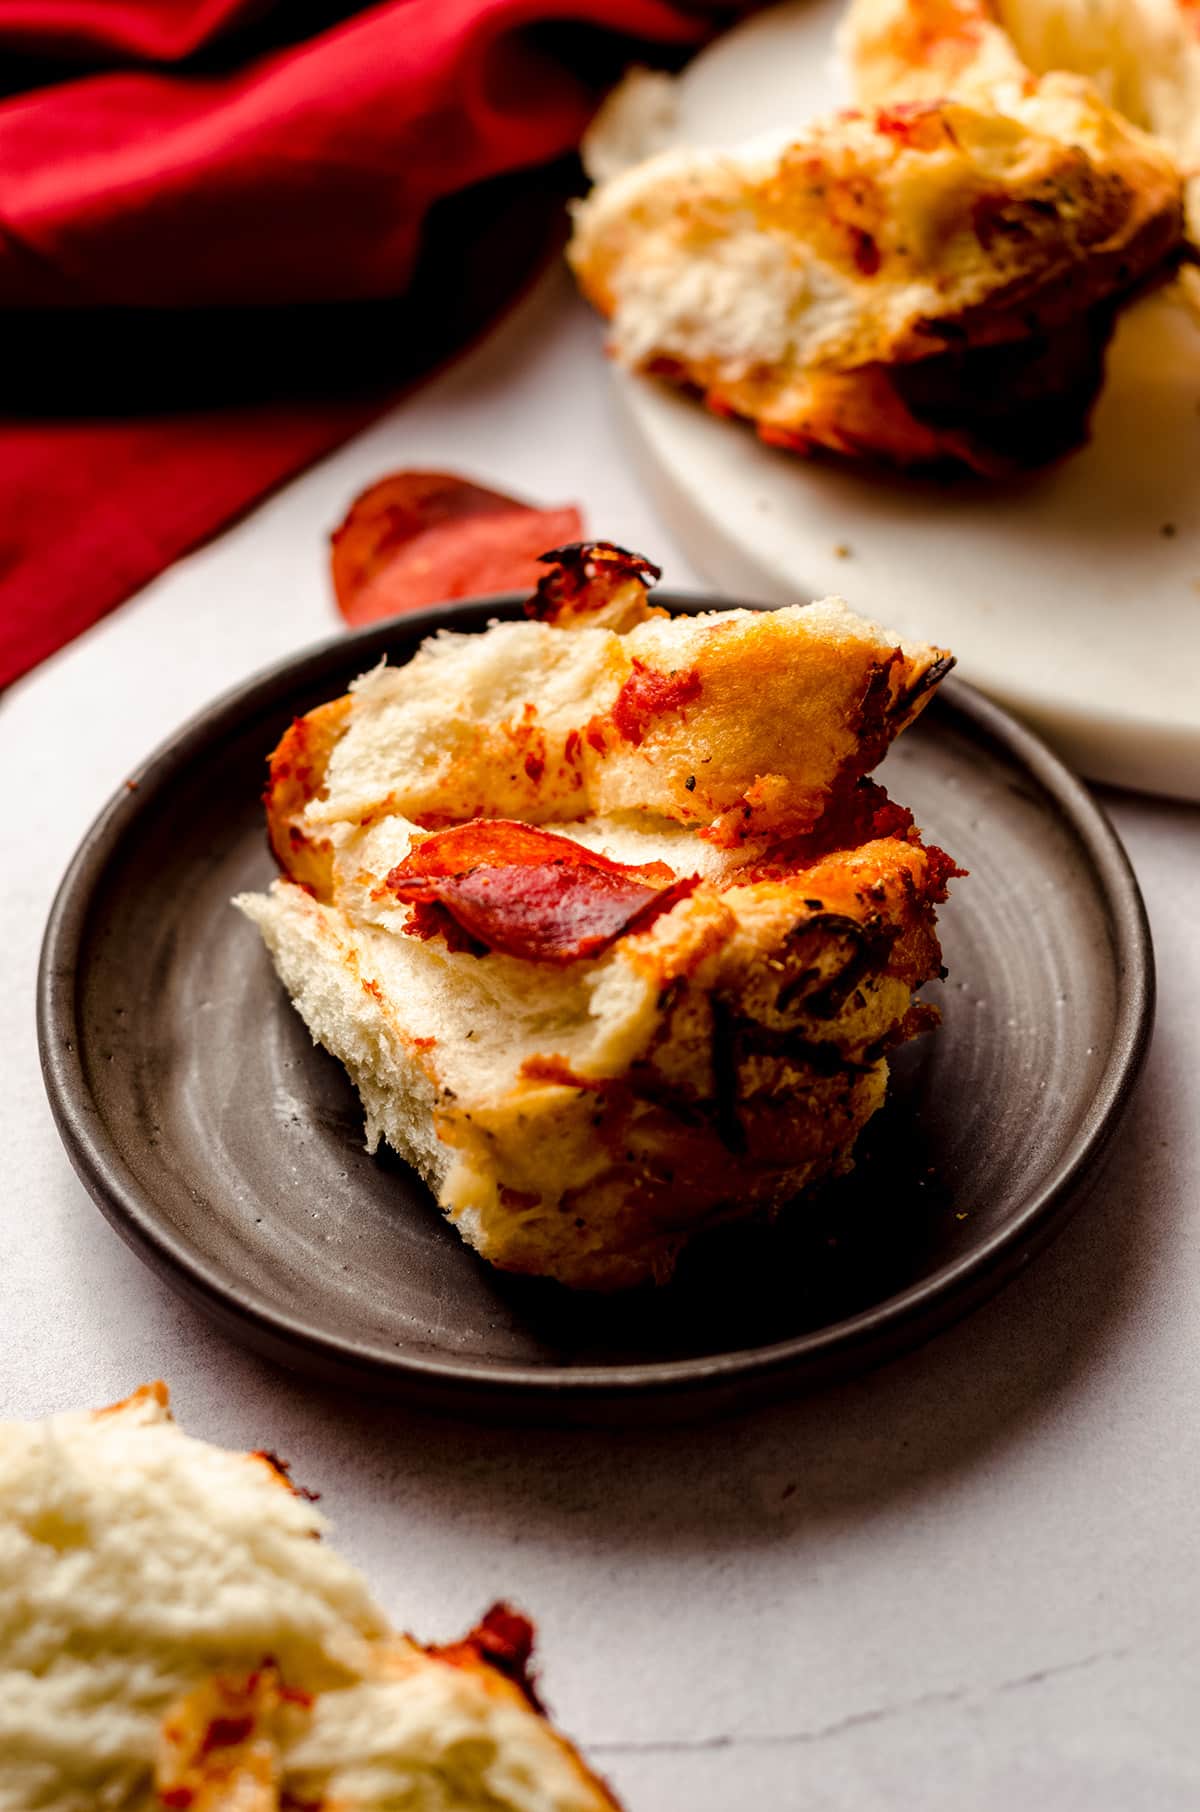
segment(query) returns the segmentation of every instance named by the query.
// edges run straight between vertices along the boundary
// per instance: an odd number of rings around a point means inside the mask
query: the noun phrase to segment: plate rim
[[[1067,1149],[1041,1188],[981,1244],[856,1314],[778,1342],[692,1357],[585,1366],[537,1365],[400,1351],[393,1355],[312,1326],[241,1284],[230,1290],[160,1219],[153,1195],[128,1168],[87,1084],[76,1011],[81,949],[97,884],[112,854],[201,747],[250,710],[270,710],[270,693],[314,684],[329,665],[354,665],[357,650],[372,650],[389,637],[428,634],[445,627],[472,628],[519,609],[525,594],[508,592],[430,606],[313,643],[256,671],[203,706],[155,748],[104,804],[77,847],[55,894],[43,937],[37,980],[37,1032],[42,1074],[56,1128],[75,1172],[111,1226],[161,1278],[231,1333],[278,1360],[393,1394],[493,1410],[501,1398],[542,1405],[634,1406],[667,1396],[743,1394],[809,1375],[812,1382],[863,1368],[919,1343],[1004,1285],[1058,1232],[1082,1199],[1083,1185],[1110,1142],[1140,1073],[1153,1025],[1156,985],[1152,938],[1142,894],[1127,853],[1103,809],[1038,735],[962,679],[946,680],[932,706],[966,719],[974,734],[998,744],[1037,781],[1084,847],[1109,919],[1118,984],[1115,1032],[1097,1088]],[[667,588],[655,595],[665,606],[689,614],[716,608],[775,608],[720,594]]]

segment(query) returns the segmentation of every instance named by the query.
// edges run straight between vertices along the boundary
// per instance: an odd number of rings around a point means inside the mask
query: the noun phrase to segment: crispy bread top
[[[676,618],[615,596],[606,583],[597,608],[629,627],[599,627],[574,590],[562,604],[539,600],[536,620],[493,624],[483,635],[436,635],[403,668],[380,667],[356,682],[350,693],[295,722],[271,757],[266,809],[273,848],[288,876],[328,898],[334,845],[393,816],[429,830],[487,817],[547,825],[620,815],[688,829],[716,847],[732,848],[812,831],[826,810],[881,760],[892,740],[914,719],[953,660],[942,649],[903,641],[852,614],[840,599],[764,612],[733,610]]]

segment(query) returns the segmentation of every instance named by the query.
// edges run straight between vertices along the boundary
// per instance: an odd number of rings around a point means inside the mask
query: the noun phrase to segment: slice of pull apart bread
[[[170,1418],[165,1387],[153,1384],[107,1411],[58,1415],[40,1423],[0,1425],[0,1810],[15,1812],[387,1812],[619,1812],[615,1801],[545,1717],[527,1674],[533,1632],[525,1618],[499,1604],[463,1642],[428,1649],[392,1630],[358,1573],[323,1541],[326,1523],[272,1454],[227,1452],[185,1436]]]
[[[1103,356],[1121,298],[1180,247],[1183,228],[1181,179],[1169,153],[1074,76],[1051,73],[1039,81],[997,51],[996,81],[951,95],[936,85],[912,99],[905,92],[783,134],[728,149],[671,148],[621,171],[608,148],[638,90],[614,98],[593,133],[593,164],[612,173],[577,208],[569,258],[585,295],[611,323],[611,351],[624,366],[691,387],[716,413],[746,418],[771,445],[908,467],[958,466],[992,476],[1047,462],[1080,443],[1103,375]]]
[[[492,1264],[586,1288],[613,1289],[669,1277],[685,1240],[704,1226],[780,1207],[807,1187],[848,1168],[857,1135],[885,1096],[888,1050],[937,1018],[912,995],[941,969],[934,914],[955,867],[866,776],[953,663],[941,650],[902,643],[833,600],[770,612],[731,610],[675,619],[647,602],[656,569],[617,548],[592,544],[559,551],[524,620],[430,639],[405,667],[377,667],[342,697],[294,723],[271,758],[266,810],[283,879],[236,902],[259,928],[311,1035],[345,1064],[363,1100],[370,1149],[382,1138],[417,1168],[460,1233]]]

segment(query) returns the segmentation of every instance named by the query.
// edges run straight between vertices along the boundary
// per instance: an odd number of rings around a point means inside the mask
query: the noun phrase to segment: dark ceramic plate
[[[1112,829],[1081,788],[1037,739],[969,688],[952,680],[887,760],[884,778],[930,836],[971,871],[943,910],[944,1026],[900,1054],[888,1105],[870,1127],[855,1174],[776,1232],[742,1233],[697,1251],[666,1291],[622,1299],[590,1299],[491,1272],[444,1225],[425,1189],[399,1160],[366,1156],[357,1101],[338,1064],[314,1046],[279,986],[255,931],[228,906],[231,895],[271,879],[260,804],[264,757],[292,717],[335,695],[384,653],[401,662],[435,626],[473,629],[516,606],[495,601],[430,610],[346,637],[290,660],[215,703],[160,751],[100,815],[65,877],[45,935],[39,997],[41,1053],[51,1105],[74,1167],[110,1222],[174,1288],[262,1352],[345,1383],[504,1412],[583,1416],[680,1411],[690,1396],[710,1405],[864,1366],[925,1336],[1001,1286],[1063,1222],[1114,1127],[1143,1056],[1153,1009],[1153,958],[1139,890]],[[673,598],[672,608],[693,611],[715,601]]]

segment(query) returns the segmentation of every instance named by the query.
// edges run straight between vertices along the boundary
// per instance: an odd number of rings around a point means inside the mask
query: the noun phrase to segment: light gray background
[[[186,560],[0,700],[7,833],[0,910],[4,1149],[0,1410],[16,1417],[109,1400],[161,1374],[189,1431],[221,1443],[276,1448],[322,1496],[342,1548],[365,1568],[394,1619],[425,1637],[451,1637],[501,1593],[536,1615],[549,1703],[637,1812],[787,1812],[792,1808],[909,1812],[1189,1812],[1200,1803],[1200,1587],[1197,1583],[1200,1165],[1196,1072],[1200,1064],[1200,811],[1132,796],[1106,799],[1144,885],[1160,961],[1161,1006],[1149,1066],[1102,1180],[1056,1246],[1002,1296],[920,1352],[862,1380],[771,1412],[663,1433],[560,1433],[460,1426],[322,1392],[231,1347],[144,1269],[94,1210],[61,1151],[42,1092],[34,1039],[34,977],[43,922],[61,872],[96,811],[144,754],[218,691],[335,628],[324,541],[356,491],[390,468],[443,465],[548,502],[580,501],[592,531],[652,554],[677,586],[703,580],[654,520],[612,412],[597,327],[555,272],[482,345],[207,549]]]

